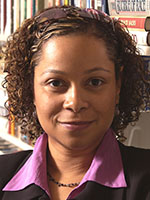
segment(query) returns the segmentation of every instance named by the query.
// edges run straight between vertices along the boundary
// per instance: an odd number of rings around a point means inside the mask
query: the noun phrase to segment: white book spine
[[[147,32],[143,30],[139,31],[136,31],[129,29],[129,32],[132,37],[137,44],[138,45],[143,45],[147,46]]]
[[[86,8],[87,6],[87,8],[91,8],[92,3],[91,0],[87,0]]]
[[[19,13],[19,0],[15,0],[14,3],[14,32],[19,26],[19,16],[20,18]]]
[[[25,13],[25,7],[24,0],[19,1],[22,3],[20,4],[21,10],[21,17],[20,15],[21,19],[20,22],[22,23],[24,21]]]
[[[95,0],[94,8],[97,9],[97,1],[99,0]]]
[[[4,0],[1,0],[1,9],[0,7],[1,11],[1,35],[5,34],[4,33]]]
[[[95,9],[102,10],[102,0],[97,0],[97,8]]]
[[[6,23],[5,34],[7,38],[11,33],[11,0],[7,0],[6,14],[6,19],[7,19]]]
[[[48,8],[48,4],[49,4],[48,0],[44,0],[44,8]]]
[[[32,14],[31,9],[32,11],[32,0],[27,0],[27,18],[31,18]]]
[[[80,7],[80,0],[74,0],[74,4],[76,7]]]

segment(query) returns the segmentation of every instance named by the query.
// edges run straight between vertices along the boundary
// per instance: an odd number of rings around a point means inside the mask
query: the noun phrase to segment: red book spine
[[[124,23],[128,28],[137,29],[144,29],[144,26],[146,17],[117,17],[117,19],[118,19]]]

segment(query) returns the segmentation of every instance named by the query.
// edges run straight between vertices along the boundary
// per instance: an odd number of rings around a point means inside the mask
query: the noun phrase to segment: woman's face
[[[119,100],[120,80],[116,81],[114,63],[109,58],[104,42],[92,36],[80,34],[82,35],[75,35],[61,36],[50,39],[46,42],[42,48],[42,54],[38,65],[35,69],[34,82],[34,101],[39,121],[42,127],[47,134],[51,143],[70,149],[83,149],[98,145],[109,127],[110,127],[114,116],[115,107]]]

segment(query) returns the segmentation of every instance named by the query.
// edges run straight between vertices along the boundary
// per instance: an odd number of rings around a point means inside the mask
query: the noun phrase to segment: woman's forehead
[[[113,69],[114,69],[114,65],[112,61],[109,59],[109,55],[106,49],[105,43],[103,41],[91,36],[80,34],[82,35],[74,35],[62,36],[54,38],[49,39],[45,44],[43,47],[43,50],[41,56],[39,60],[39,65],[37,66],[40,66],[42,71],[60,71],[60,69],[66,72],[79,70],[83,73],[85,71],[90,70],[94,68],[100,68],[105,70],[105,71],[109,70],[109,66],[113,65]]]

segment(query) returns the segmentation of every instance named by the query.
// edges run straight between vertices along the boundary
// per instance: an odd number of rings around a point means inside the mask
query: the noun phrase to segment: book
[[[62,2],[63,0],[44,0],[44,8],[48,8],[49,7],[55,6],[56,3],[62,5]],[[55,2],[57,2],[55,3]]]
[[[24,19],[27,19],[27,0],[24,0]]]
[[[64,5],[68,5],[70,3],[68,1],[70,0],[64,0]]]
[[[38,11],[40,11],[44,9],[44,0],[38,0]]]
[[[147,35],[147,45],[150,46],[150,32],[148,32]]]
[[[63,4],[62,3],[61,0],[55,0],[55,6],[59,6]]]
[[[95,0],[95,4],[94,8],[98,10],[100,10],[104,12],[106,12],[106,3],[107,5],[106,0]]]
[[[32,0],[32,15],[33,17],[36,13],[36,0]]]
[[[92,8],[92,4],[91,0],[87,0],[86,7],[88,8]]]
[[[80,0],[74,0],[74,6],[79,7],[80,5]]]
[[[115,17],[117,16],[112,16],[110,17],[115,18],[119,20],[125,24],[129,29],[140,30],[145,30],[145,25],[146,17],[142,17],[136,16],[138,17],[134,16],[119,16]]]
[[[14,6],[13,11],[14,15],[13,24],[13,33],[20,25],[20,14],[19,9],[20,1],[18,0],[14,0]]]
[[[150,15],[150,0],[136,0],[138,1],[132,0],[109,0],[108,2],[109,14],[113,16],[119,16],[117,15],[122,16],[120,15],[125,16],[146,16]]]
[[[145,30],[145,28],[146,16],[136,16],[132,15],[128,16],[116,15],[118,16],[112,16],[110,17],[115,18],[119,20],[124,24],[126,25],[128,29],[130,34],[135,42],[142,56],[143,55],[149,55],[150,51],[150,50],[147,38],[148,38],[148,34]]]
[[[75,4],[74,0],[69,0],[69,5],[70,5],[74,6]]]
[[[31,18],[32,16],[32,0],[27,0],[27,18]]]
[[[145,30],[146,31],[150,31],[150,17],[148,17],[150,16],[146,17],[144,26]]]
[[[5,33],[6,24],[7,18],[7,1],[5,0],[3,2],[4,16],[4,22],[3,26],[4,24],[3,29]]]
[[[87,0],[80,0],[80,7],[82,8],[86,8],[87,6]],[[91,1],[92,0],[90,0],[90,1]]]
[[[1,12],[1,26],[0,24],[1,28],[1,35],[3,35],[5,31],[6,23],[6,16],[7,18],[6,13],[6,0],[1,0],[1,8],[0,6]]]
[[[6,23],[4,35],[5,34],[7,38],[11,33],[11,0],[7,0],[6,2],[5,0],[6,6],[6,20],[5,24]]]
[[[3,30],[4,24],[3,25],[4,21],[3,19],[4,15],[4,11],[3,9],[4,3],[3,5],[3,0],[0,1],[1,2],[0,7],[0,34],[2,35],[3,34]]]
[[[38,10],[38,0],[35,0],[36,14]]]
[[[20,0],[20,23],[21,25],[24,20],[25,18],[25,5],[24,0]]]
[[[1,33],[1,0],[0,2],[0,35]]]
[[[49,1],[48,0],[44,0],[44,8],[47,8],[49,3]]]

